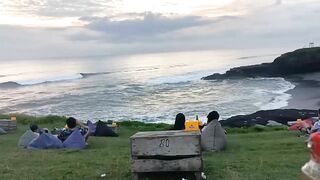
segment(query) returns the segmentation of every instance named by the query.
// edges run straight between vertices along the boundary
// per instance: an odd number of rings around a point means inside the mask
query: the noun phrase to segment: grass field
[[[113,179],[118,180],[131,178],[130,167],[130,144],[129,137],[138,131],[153,130],[161,130],[168,129],[170,125],[162,124],[147,124],[135,122],[124,122],[119,125],[120,137],[90,137],[88,147],[84,150],[42,150],[34,151],[17,148],[17,143],[20,136],[28,127],[28,122],[33,121],[38,122],[40,127],[47,127],[51,129],[55,127],[60,127],[64,125],[64,118],[54,116],[42,118],[41,121],[32,117],[22,116],[18,116],[18,130],[12,133],[0,136],[0,179],[64,179]],[[246,180],[281,179],[298,179],[301,167],[309,158],[309,153],[305,143],[306,138],[296,136],[299,133],[289,132],[281,128],[257,129],[251,128],[249,129],[229,129],[228,140],[228,149],[223,152],[207,152],[203,153],[204,167],[204,171],[208,179],[222,179],[233,180],[242,179]],[[102,178],[100,175],[105,173],[106,176]]]

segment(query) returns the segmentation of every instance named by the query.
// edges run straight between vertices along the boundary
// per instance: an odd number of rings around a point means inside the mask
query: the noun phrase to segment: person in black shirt
[[[69,117],[66,121],[66,123],[68,127],[63,130],[63,131],[59,133],[58,137],[62,142],[66,140],[72,133],[77,128],[79,128],[81,134],[84,136],[86,142],[88,140],[89,134],[89,128],[79,121],[72,117]]]

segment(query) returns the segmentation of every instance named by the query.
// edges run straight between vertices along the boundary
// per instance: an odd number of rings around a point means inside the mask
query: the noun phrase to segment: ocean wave
[[[78,79],[87,78],[93,76],[103,75],[113,73],[111,72],[98,72],[96,73],[82,73],[67,75],[61,75],[52,77],[35,79],[27,80],[9,81],[4,82],[0,83],[0,88],[13,88],[21,86],[28,86],[41,84],[46,83],[51,83],[65,81],[74,80]],[[0,77],[2,76],[1,74]],[[5,75],[4,77],[6,77]]]
[[[17,87],[22,86],[22,85],[16,82],[10,81],[6,82],[0,83],[0,88],[13,88]]]
[[[250,80],[268,80],[266,81],[273,80],[278,81],[278,83],[276,83],[280,86],[276,89],[270,90],[257,89],[256,91],[257,93],[266,92],[277,94],[281,94],[286,92],[290,90],[295,88],[295,85],[290,82],[285,80],[284,78],[279,77],[277,78],[254,78]]]
[[[284,107],[288,105],[288,100],[292,99],[290,94],[283,93],[283,94],[277,96],[271,99],[269,102],[265,103],[256,103],[255,105],[259,107],[261,111],[262,110],[265,110],[276,109]]]
[[[34,85],[38,84],[47,83],[57,82],[71,80],[80,79],[84,77],[80,74],[75,74],[73,75],[69,75],[57,76],[49,78],[43,79],[39,79],[23,81],[18,81],[16,82],[22,85]]]
[[[79,74],[75,74],[73,75],[68,75],[52,77],[44,79],[44,78],[28,80],[16,81],[9,81],[0,83],[0,88],[13,88],[21,86],[25,86],[36,85],[46,83],[60,82],[63,81],[79,79],[83,78],[83,75]]]
[[[142,67],[138,69],[134,70],[137,72],[144,71],[149,71],[162,69],[159,67],[151,66],[153,67]],[[176,65],[172,65],[165,67],[166,69],[171,68],[184,67],[188,65],[185,64],[180,64]]]
[[[148,81],[148,83],[155,84],[155,85],[162,84],[174,84],[183,83],[200,80],[203,76],[204,76],[209,72],[205,72],[201,71],[202,72],[195,72],[183,74],[169,76],[153,78]]]
[[[258,80],[256,81],[263,80],[284,80],[285,82],[285,79],[281,77],[256,77],[254,78],[248,78],[246,79],[253,80]]]
[[[274,98],[273,96],[268,102],[258,102],[254,104],[256,106],[260,108],[260,110],[264,110],[281,108],[286,106],[288,105],[288,101],[291,99],[291,95],[285,92],[295,88],[295,85],[287,81],[286,82],[284,78],[276,78],[278,79],[273,78],[273,80],[282,80],[278,83],[282,86],[278,88],[273,90],[265,90],[259,89],[254,91],[257,93],[262,93],[273,94]]]
[[[84,78],[92,76],[96,76],[101,75],[110,74],[113,72],[99,72],[95,73],[78,73]]]

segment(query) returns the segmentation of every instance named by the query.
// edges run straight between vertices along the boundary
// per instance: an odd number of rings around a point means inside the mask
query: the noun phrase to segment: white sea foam
[[[260,105],[260,109],[263,110],[275,109],[284,107],[288,105],[288,101],[291,97],[291,95],[289,94],[285,94],[284,92],[284,94],[277,96],[270,101],[269,103],[263,104]]]
[[[275,89],[269,90],[262,89],[258,89],[254,91],[258,94],[260,94],[262,93],[267,95],[271,95],[273,97],[267,102],[262,102],[260,101],[256,103],[253,104],[261,109],[259,110],[264,110],[281,108],[287,106],[288,104],[288,100],[290,100],[291,96],[290,94],[286,93],[288,91],[296,87],[295,86],[295,85],[287,81],[286,82],[284,78],[270,78],[269,80],[276,80],[280,81],[276,84],[280,86]],[[260,80],[267,80],[269,79],[267,78],[260,78]]]

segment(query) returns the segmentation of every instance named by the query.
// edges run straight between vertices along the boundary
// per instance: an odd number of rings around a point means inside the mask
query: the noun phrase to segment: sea
[[[220,51],[205,51],[171,52],[104,57],[100,56],[70,58],[50,58],[7,60],[0,60],[0,113],[12,114],[17,113],[23,113],[35,116],[53,115],[72,116],[83,121],[90,120],[107,120],[124,121],[131,120],[147,122],[156,122],[173,123],[176,113],[185,113],[187,119],[195,119],[196,115],[202,120],[206,121],[206,115],[211,111],[215,110],[219,112],[221,119],[225,119],[234,115],[246,114],[261,110],[280,108],[286,106],[291,96],[285,92],[294,88],[294,85],[282,78],[251,78],[232,80],[201,80],[202,77],[216,73],[222,73],[231,68],[246,65],[250,65],[265,62],[271,62],[281,53],[272,51],[218,50]]]

